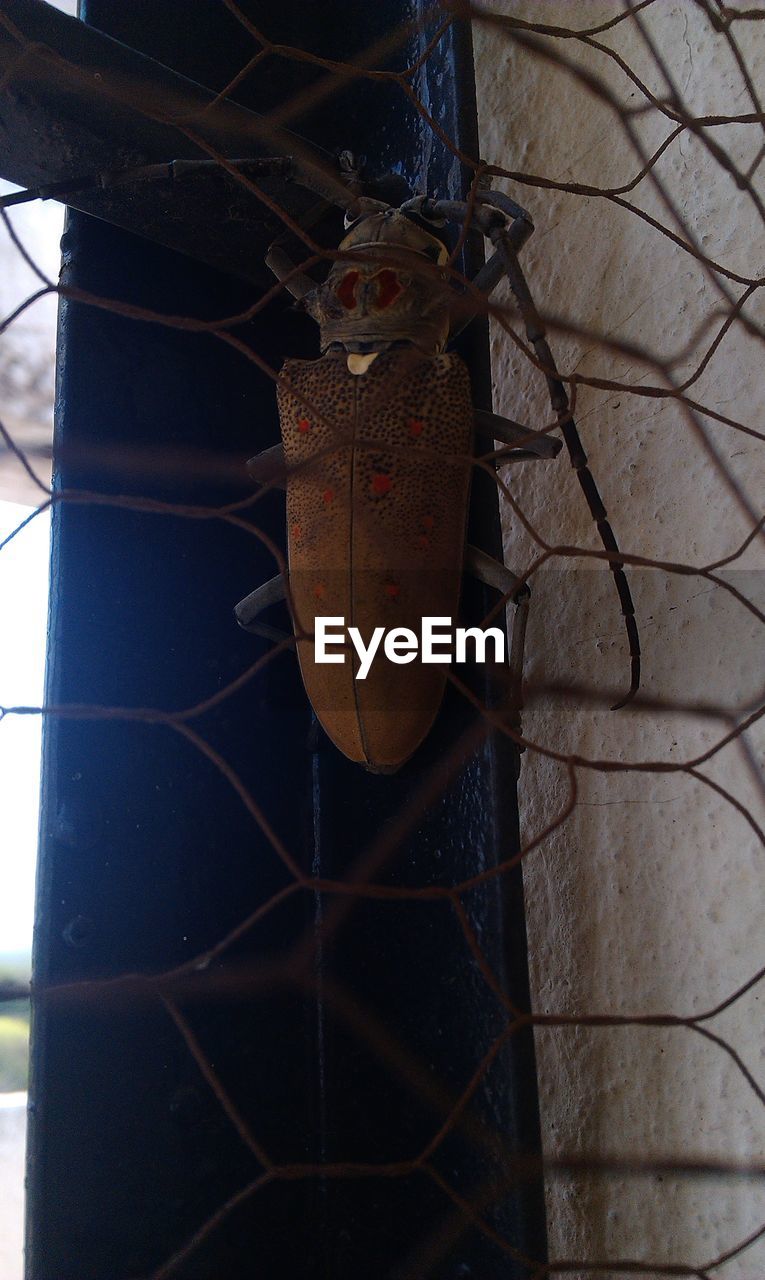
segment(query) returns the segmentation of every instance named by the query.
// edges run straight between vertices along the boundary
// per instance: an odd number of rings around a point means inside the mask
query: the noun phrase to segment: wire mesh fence
[[[181,965],[157,970],[149,955],[127,975],[36,989],[37,1001],[162,1010],[246,1155],[240,1178],[153,1269],[152,1279],[193,1274],[229,1218],[282,1186],[396,1182],[422,1196],[423,1233],[400,1267],[401,1276],[445,1275],[464,1232],[477,1232],[521,1274],[758,1276],[765,1256],[761,1016],[762,711],[761,422],[763,108],[757,82],[765,51],[764,10],[706,3],[587,4],[574,10],[561,4],[439,5],[345,63],[296,45],[274,44],[232,0],[224,6],[252,40],[252,55],[217,91],[217,104],[274,61],[316,69],[320,76],[266,117],[266,131],[300,126],[301,115],[351,84],[376,80],[415,109],[428,140],[466,170],[470,189],[459,240],[466,238],[488,182],[533,208],[537,231],[522,256],[558,368],[554,372],[512,287],[484,300],[450,261],[447,280],[463,306],[491,319],[497,408],[533,431],[566,435],[575,417],[620,547],[603,546],[567,458],[508,469],[495,448],[459,461],[496,482],[505,512],[508,564],[533,590],[521,721],[482,699],[457,670],[448,683],[479,715],[386,827],[360,842],[342,876],[318,875],[284,839],[265,798],[218,749],[206,719],[269,676],[295,638],[265,644],[248,668],[188,706],[72,705],[3,708],[2,715],[43,714],[53,720],[145,727],[206,758],[247,812],[278,866],[273,893],[245,901],[239,919]],[[247,1101],[228,1088],[226,1064],[212,1060],[194,1013],[198,1002],[218,998],[226,1010],[231,991],[275,1001],[315,996],[374,1071],[425,1101],[432,1127],[412,1151],[387,1143],[368,1114],[354,1152],[302,1160],[279,1141],[279,1120],[254,1130]],[[444,936],[496,1003],[496,1026],[458,1085],[445,1061],[425,1065],[409,1027],[360,983],[351,986],[317,963],[351,921],[384,904],[392,937],[413,926],[413,906],[448,918]],[[458,880],[415,882],[397,860],[401,840],[421,823],[488,728],[523,749],[521,847],[492,867],[472,866]],[[269,483],[244,498],[214,507],[154,497],[154,484],[214,474],[225,484],[238,464],[229,454],[140,447],[97,459],[115,468],[109,492],[48,485],[10,427],[1,427],[4,444],[39,491],[39,507],[107,507],[135,513],[146,541],[157,517],[220,523],[266,547],[275,573],[285,571],[284,549],[259,524],[259,504],[273,499]],[[4,209],[5,230],[40,282],[3,322],[2,341],[47,296],[173,331],[191,343],[222,343],[274,383],[280,374],[251,342],[246,326],[285,290],[281,282],[234,315],[171,314],[52,280],[30,258]],[[533,1026],[539,1058],[544,1156],[517,1151],[474,1105],[510,1040]],[[422,95],[422,72],[454,23],[471,23],[476,47],[482,155],[465,155]],[[345,255],[287,214],[278,195],[200,137],[199,120],[174,119],[121,80],[98,90],[175,129],[290,234],[297,267],[317,280]],[[524,866],[532,972],[532,1011],[510,997],[476,893]],[[524,1256],[497,1211],[509,1189],[543,1172],[546,1188],[551,1259]],[[322,903],[320,927],[307,926],[288,949],[240,963],[238,944],[303,896]],[[629,682],[630,648],[620,615],[631,616],[608,568],[625,566],[644,660],[642,685],[630,706],[612,713]],[[480,1173],[465,1185],[450,1174],[455,1142],[473,1149]],[[0,23],[16,47],[17,65],[37,52],[0,6]],[[550,408],[546,375],[566,388],[569,403]],[[388,58],[413,44],[417,52],[403,69],[390,71]],[[329,168],[322,179],[343,194],[342,180]],[[14,90],[14,59],[3,86]]]

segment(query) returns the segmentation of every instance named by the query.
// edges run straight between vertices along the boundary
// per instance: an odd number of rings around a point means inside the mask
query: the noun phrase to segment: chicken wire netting
[[[237,926],[176,971],[141,975],[141,997],[160,1002],[252,1162],[252,1175],[155,1266],[151,1280],[179,1273],[242,1205],[281,1181],[415,1179],[437,1188],[443,1212],[427,1226],[410,1274],[438,1276],[464,1229],[478,1230],[530,1277],[564,1273],[757,1277],[765,1261],[761,983],[762,975],[762,622],[762,317],[765,121],[759,86],[765,58],[765,10],[713,3],[510,4],[437,6],[389,43],[420,34],[420,56],[403,72],[380,71],[385,51],[368,50],[353,64],[334,64],[306,49],[273,45],[230,0],[224,2],[252,38],[253,58],[218,92],[225,98],[269,59],[298,60],[325,73],[313,96],[330,95],[348,76],[384,79],[391,95],[405,95],[433,139],[467,169],[472,200],[491,183],[532,209],[537,228],[522,260],[620,549],[604,551],[564,451],[557,462],[497,468],[490,453],[476,465],[497,479],[505,522],[507,563],[533,587],[521,729],[494,707],[479,707],[488,725],[522,747],[522,848],[499,865],[452,884],[412,886],[394,875],[397,825],[360,850],[348,876],[334,881],[307,871],[271,823],[268,812],[200,728],[203,716],[267,673],[293,639],[270,645],[234,682],[177,711],[122,706],[5,706],[1,714],[138,723],[183,739],[229,782],[282,866],[283,883],[268,900],[245,904]],[[322,928],[287,955],[235,975],[256,990],[310,989],[318,980],[310,958],[361,902],[436,903],[455,920],[455,943],[497,1000],[501,1027],[457,1093],[421,1075],[396,1023],[382,1024],[360,990],[321,980],[328,1007],[404,1085],[429,1094],[437,1118],[426,1144],[398,1160],[287,1161],[254,1130],[199,1040],[188,987],[291,896],[320,894],[326,906]],[[2,326],[3,446],[37,493],[37,514],[56,504],[120,506],[145,517],[147,540],[157,515],[223,522],[267,544],[278,572],[284,551],[257,527],[261,492],[216,510],[143,498],[137,484],[118,494],[50,488],[36,391],[31,426],[16,420],[15,389],[25,377],[14,335],[51,296],[226,343],[274,381],[279,374],[235,331],[270,301],[259,296],[247,312],[213,321],[162,313],[57,284],[33,259],[12,209],[2,213],[14,254],[37,278],[21,288]],[[476,1125],[471,1102],[510,1037],[533,1025],[539,1064],[550,1261],[522,1257],[491,1214],[511,1183],[538,1175],[540,1161],[503,1150],[503,1134]],[[488,303],[468,292],[471,305],[491,318],[496,410],[538,431],[555,434],[572,416],[549,409],[543,353],[531,343],[511,290],[505,284]],[[421,70],[453,22],[473,24],[482,156],[463,155],[420,95]],[[490,961],[473,910],[474,892],[524,864],[532,980],[532,1011],[515,1007]],[[625,565],[643,653],[643,685],[629,708],[611,713],[629,678],[629,647],[609,566]],[[457,1131],[485,1154],[487,1180],[467,1193],[450,1181],[439,1155]],[[337,249],[290,225],[310,271],[337,260]],[[259,199],[259,186],[208,147],[204,153]],[[170,474],[200,464],[193,457],[159,456]],[[419,797],[423,806],[435,806],[447,769]],[[310,105],[308,91],[280,114],[280,125]],[[25,39],[0,9],[0,21],[25,57]],[[449,681],[476,706],[476,695],[453,672]],[[27,520],[2,543],[9,550],[28,528]],[[26,384],[41,384],[36,363]]]

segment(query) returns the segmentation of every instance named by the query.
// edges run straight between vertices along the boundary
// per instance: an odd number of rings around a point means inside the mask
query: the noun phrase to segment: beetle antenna
[[[102,184],[99,175],[90,175],[76,179],[71,179],[60,182],[45,184],[35,187],[8,193],[0,197],[0,208],[6,208],[36,200],[63,199],[68,195],[100,187]]]
[[[619,553],[619,547],[608,518],[606,509],[588,464],[587,456],[571,411],[567,391],[561,379],[547,340],[546,331],[539,316],[517,256],[510,232],[504,228],[496,228],[488,234],[502,258],[506,275],[524,323],[527,339],[531,343],[545,375],[551,403],[558,420],[570,458],[605,550],[610,553]],[[629,645],[631,674],[629,690],[611,709],[617,711],[633,699],[639,688],[641,668],[640,645],[633,600],[622,561],[611,558],[609,563],[619,597]]]

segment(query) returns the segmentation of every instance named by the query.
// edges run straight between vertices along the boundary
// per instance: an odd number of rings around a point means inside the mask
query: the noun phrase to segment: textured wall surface
[[[739,804],[762,823],[763,803],[752,762],[762,763],[764,739],[759,726],[700,765],[700,773],[730,793],[729,799],[677,766],[716,745],[729,727],[715,711],[740,714],[761,702],[765,671],[762,625],[732,593],[702,577],[634,567],[629,574],[641,633],[645,695],[674,703],[707,705],[709,715],[664,709],[609,711],[605,702],[533,696],[524,718],[527,737],[556,752],[615,762],[666,762],[673,772],[575,770],[578,800],[571,817],[531,852],[525,863],[535,1012],[702,1015],[737,991],[765,962],[763,845]],[[752,526],[733,487],[737,482],[755,509],[762,507],[765,441],[702,413],[703,440],[679,403],[638,392],[667,385],[657,364],[672,360],[676,380],[693,379],[686,393],[720,415],[765,432],[763,341],[734,324],[703,363],[727,306],[718,283],[739,299],[744,284],[710,270],[636,213],[598,195],[574,194],[501,179],[498,184],[532,211],[537,230],[523,257],[540,309],[583,332],[554,332],[551,343],[564,373],[623,382],[623,390],[578,386],[576,418],[622,550],[700,567],[737,552]],[[537,1031],[545,1151],[635,1159],[762,1161],[765,1110],[741,1064],[696,1029],[631,1026]],[[549,1178],[548,1201],[552,1257],[709,1264],[765,1222],[763,1181],[653,1173]],[[483,157],[509,171],[609,189],[629,184],[643,166],[615,111],[579,77],[514,42],[512,29],[477,21],[475,37]],[[627,684],[628,658],[616,593],[602,562],[557,558],[535,574],[526,671],[530,681],[583,682],[607,693]],[[672,209],[647,176],[623,197],[677,233],[674,209],[709,258],[746,278],[765,274],[765,228],[760,208],[687,128],[672,141],[654,167]],[[728,115],[754,110],[733,51],[693,0],[658,0],[640,13],[691,115]],[[600,545],[565,453],[554,464],[528,463],[506,475],[513,497],[542,538],[553,544]],[[496,409],[536,427],[552,420],[539,375],[496,322],[492,331]],[[760,1087],[765,1086],[764,988],[757,985],[701,1027],[730,1042]],[[524,835],[529,840],[565,807],[571,783],[566,765],[529,750],[521,777]],[[645,103],[643,91],[607,52],[569,37],[545,35],[541,47],[593,75],[623,107]],[[497,1],[488,13],[584,31],[625,13],[617,2]],[[667,97],[667,87],[633,17],[592,37],[623,58],[652,92]],[[763,541],[756,539],[719,574],[724,583],[765,608]],[[756,163],[765,138],[762,123],[709,126],[707,134],[745,172]],[[731,27],[753,80],[765,93],[765,24],[746,20]],[[506,560],[525,570],[540,549],[507,503]],[[638,143],[651,155],[676,126],[654,108],[631,118]],[[765,1273],[765,1239],[727,1261],[717,1275],[751,1278]],[[754,291],[744,314],[765,324],[762,293]],[[765,190],[765,163],[753,172],[755,195]],[[625,348],[605,350],[600,336]]]

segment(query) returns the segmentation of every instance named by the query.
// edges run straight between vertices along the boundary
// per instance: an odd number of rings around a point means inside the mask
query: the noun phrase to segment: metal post
[[[490,1237],[497,1232],[520,1254],[544,1260],[544,1215],[540,1181],[515,1168],[511,1154],[535,1155],[539,1146],[533,1042],[529,1029],[509,1037],[480,1082],[466,1111],[429,1162],[491,1230],[483,1233],[429,1175],[274,1178],[246,1195],[168,1271],[163,1264],[264,1171],[200,1070],[156,990],[134,984],[98,985],[100,978],[164,972],[203,952],[290,880],[268,840],[216,764],[171,726],[134,719],[53,715],[46,721],[41,855],[34,979],[41,992],[34,1019],[27,1280],[136,1280],[140,1277],[369,1277],[503,1280],[532,1274]],[[286,899],[193,981],[176,1000],[203,1053],[254,1138],[279,1166],[411,1160],[438,1131],[508,1017],[476,966],[450,906],[442,902],[352,901],[326,946],[317,941],[313,982],[252,988],[241,975],[285,954],[307,933],[319,939],[336,899],[303,891]],[[341,758],[313,726],[293,655],[286,652],[236,694],[190,725],[229,763],[305,873],[342,880],[377,837],[390,832],[388,854],[374,878],[402,885],[452,884],[508,858],[518,846],[515,751],[496,734],[478,738],[455,767],[450,763],[476,713],[453,691],[425,748],[395,777],[370,776]],[[238,676],[267,646],[236,630],[231,605],[275,570],[268,551],[239,527],[88,502],[54,506],[48,704],[175,709],[195,705]],[[233,501],[251,492],[238,462],[278,439],[273,384],[239,353],[210,335],[185,333],[66,301],[62,306],[57,433],[57,486],[68,491],[127,493],[198,507]],[[65,237],[65,282],[99,295],[175,315],[214,317],[245,310],[253,288],[102,221],[71,213]],[[394,166],[416,187],[458,197],[465,177],[400,90],[387,82],[352,79],[289,124],[326,151],[350,148],[381,172]],[[86,21],[215,90],[255,51],[246,29],[218,2],[85,0]],[[347,61],[412,14],[409,3],[286,2],[241,6],[274,40]],[[511,1002],[528,1008],[522,883],[518,869],[474,891],[465,907]],[[469,31],[452,27],[414,85],[444,129],[470,154],[477,155]],[[277,369],[285,355],[315,353],[312,327],[280,301],[236,334]],[[264,114],[325,74],[273,56],[239,85],[237,101]],[[475,483],[471,537],[496,554],[500,547],[496,492],[483,475]],[[468,346],[477,403],[490,403],[486,328],[474,325]],[[275,493],[257,507],[257,527],[283,541],[283,502]],[[176,471],[129,467],[153,452],[199,462]],[[486,612],[489,597],[471,587],[463,605],[472,620]],[[403,67],[424,38],[417,32],[390,59]]]

